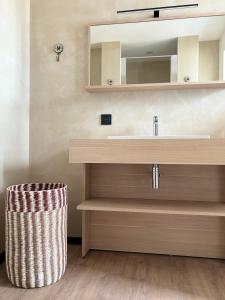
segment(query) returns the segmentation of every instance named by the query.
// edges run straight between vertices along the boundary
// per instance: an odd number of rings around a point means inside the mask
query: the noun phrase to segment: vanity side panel
[[[91,234],[90,229],[91,231],[90,222],[90,214],[92,214],[88,211],[82,211],[82,257],[85,257],[87,254],[90,248],[90,236]]]
[[[82,256],[85,257],[89,250],[90,238],[90,212],[88,211],[83,211],[82,214]],[[83,164],[82,177],[82,201],[84,201],[88,199],[90,195],[90,165],[88,164]]]
[[[82,201],[89,199],[90,195],[90,188],[91,180],[90,175],[91,165],[89,164],[83,164],[82,167]]]

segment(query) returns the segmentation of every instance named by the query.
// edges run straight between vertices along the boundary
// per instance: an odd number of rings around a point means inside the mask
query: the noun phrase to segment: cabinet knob
[[[111,86],[112,84],[113,86],[113,80],[112,79],[108,79],[107,82],[107,84]]]
[[[189,76],[185,76],[184,78],[184,82],[190,82],[190,77]]]

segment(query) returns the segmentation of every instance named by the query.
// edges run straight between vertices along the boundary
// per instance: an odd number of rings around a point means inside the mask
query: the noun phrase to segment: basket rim
[[[6,190],[11,193],[41,193],[45,191],[45,192],[57,190],[66,189],[68,187],[67,184],[59,182],[35,182],[37,183],[31,182],[33,183],[29,182],[31,183],[24,183],[13,185],[7,187]],[[64,186],[56,188],[43,189],[35,191],[36,190],[25,191],[27,190],[16,190],[12,188],[15,188],[22,185],[41,185],[39,184],[47,185],[45,184],[54,185],[59,184]]]

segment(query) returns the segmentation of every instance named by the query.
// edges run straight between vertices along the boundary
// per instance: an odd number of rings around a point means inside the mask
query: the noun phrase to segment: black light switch
[[[101,117],[101,125],[112,125],[112,115],[110,114],[102,114]]]

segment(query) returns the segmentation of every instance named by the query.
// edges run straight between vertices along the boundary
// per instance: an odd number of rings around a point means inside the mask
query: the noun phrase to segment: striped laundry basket
[[[41,184],[24,184],[12,186],[7,189],[6,212],[6,267],[8,277],[12,284],[18,287],[27,288],[36,288],[46,286],[57,282],[64,274],[67,262],[67,186],[63,184],[57,183],[49,184],[43,183]]]

